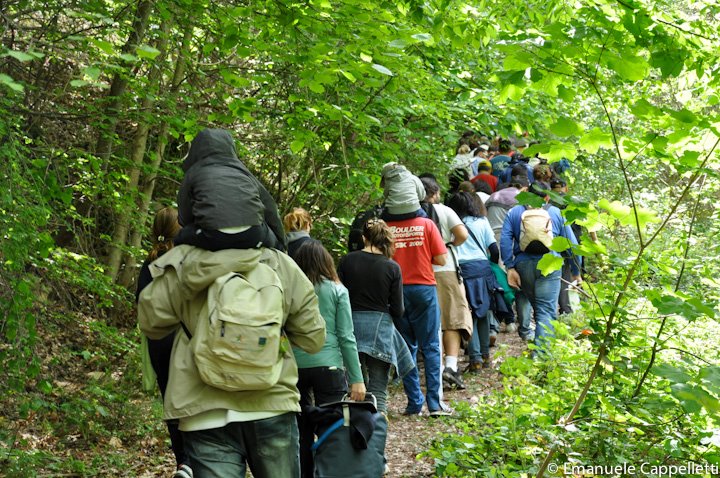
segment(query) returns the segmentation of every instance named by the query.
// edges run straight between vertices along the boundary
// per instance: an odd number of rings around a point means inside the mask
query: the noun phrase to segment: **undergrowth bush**
[[[468,477],[484,476],[497,477],[531,476],[536,473],[548,450],[555,446],[555,457],[547,471],[553,476],[563,476],[571,466],[619,466],[633,464],[639,467],[643,463],[709,466],[719,464],[720,425],[716,411],[717,395],[720,390],[720,363],[717,350],[696,359],[687,355],[664,354],[652,371],[652,378],[639,395],[634,396],[638,375],[637,370],[643,362],[637,359],[644,345],[636,341],[617,349],[604,363],[599,379],[573,420],[566,424],[563,419],[572,407],[596,358],[590,341],[571,324],[558,322],[556,326],[557,338],[550,345],[547,353],[534,360],[526,356],[507,358],[500,367],[504,388],[480,399],[477,405],[457,404],[456,432],[439,436],[424,455],[434,459],[437,476]],[[694,323],[690,339],[699,347],[710,344],[707,334],[717,325],[712,321]],[[704,403],[696,400],[701,389],[708,398]],[[687,322],[678,318],[677,327],[687,326]],[[694,388],[695,394],[686,393],[683,387]]]

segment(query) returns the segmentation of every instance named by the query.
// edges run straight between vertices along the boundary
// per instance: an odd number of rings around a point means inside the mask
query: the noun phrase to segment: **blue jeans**
[[[479,318],[473,314],[473,333],[469,342],[467,351],[469,356],[470,362],[482,362],[482,356],[489,357],[490,353],[490,312],[483,317]]]
[[[389,375],[391,364],[373,357],[364,353],[360,353],[359,356],[361,367],[367,392],[371,393],[375,396],[377,403],[377,410],[382,413],[387,412],[387,402]]]
[[[408,402],[407,412],[419,412],[426,400],[429,411],[436,411],[441,409],[440,401],[441,375],[441,358],[439,334],[440,324],[440,315],[436,287],[432,285],[403,285],[403,291],[405,311],[403,317],[396,324],[399,331],[407,343],[415,363],[418,349],[422,351],[425,367],[426,397],[423,396],[417,367],[402,379]]]
[[[232,422],[220,428],[187,432],[183,432],[185,449],[190,458],[190,464],[195,478],[245,478],[247,465],[255,478],[300,478],[298,426],[295,413],[289,412],[272,418],[245,422]]]
[[[520,314],[522,307],[529,303],[533,310],[533,316],[536,324],[535,337],[535,345],[543,347],[544,338],[554,336],[554,327],[552,321],[556,319],[561,282],[561,271],[555,271],[544,277],[537,267],[539,260],[533,259],[517,263],[515,267],[520,276],[521,282],[521,291],[516,297],[518,301],[518,314]],[[523,319],[528,320],[530,315],[523,311]],[[521,321],[522,327],[529,326],[527,322]]]
[[[516,308],[518,325],[518,335],[524,339],[533,339],[534,333],[531,328],[532,314],[532,307],[528,298],[522,291],[516,291],[516,300],[515,304]]]

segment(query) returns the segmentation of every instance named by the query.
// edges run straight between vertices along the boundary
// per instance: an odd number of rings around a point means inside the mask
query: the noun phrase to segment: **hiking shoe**
[[[506,332],[509,333],[513,333],[517,331],[517,326],[515,323],[511,323],[506,325]]]
[[[191,468],[186,464],[183,464],[178,467],[177,471],[173,474],[172,478],[193,478],[193,472]]]
[[[477,362],[471,361],[468,365],[465,370],[466,373],[471,373],[475,374],[480,373],[482,368],[482,364],[481,362]]]
[[[441,409],[437,410],[434,410],[429,412],[429,416],[434,418],[446,416],[452,416],[453,412],[452,411],[448,411]]]
[[[454,371],[448,367],[445,367],[442,375],[443,381],[449,384],[449,388],[456,388],[463,391],[466,387],[459,371]]]
[[[496,343],[497,337],[497,335],[495,334],[491,334],[489,338],[489,345],[490,347],[494,347]]]
[[[401,414],[404,416],[421,416],[424,414],[423,413],[422,409],[418,410],[413,410],[407,409]]]
[[[481,367],[483,369],[487,369],[492,367],[492,363],[490,357],[488,356],[482,358],[482,362]]]

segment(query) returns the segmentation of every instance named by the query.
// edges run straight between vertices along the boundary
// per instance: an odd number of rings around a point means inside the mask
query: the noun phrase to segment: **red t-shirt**
[[[436,285],[432,264],[432,257],[448,253],[438,228],[432,220],[420,217],[401,221],[389,221],[388,224],[394,236],[396,251],[393,259],[401,266],[403,284],[412,285]]]
[[[481,180],[487,183],[490,187],[492,192],[496,192],[498,182],[498,178],[490,174],[485,173],[481,173],[470,179],[471,184],[478,180]]]

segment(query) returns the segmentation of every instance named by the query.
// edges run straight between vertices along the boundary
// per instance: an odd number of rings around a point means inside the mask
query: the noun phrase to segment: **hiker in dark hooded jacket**
[[[209,128],[200,132],[191,143],[189,154],[182,165],[185,175],[178,194],[178,219],[183,228],[175,240],[175,244],[188,244],[212,251],[227,249],[248,249],[262,246],[286,250],[286,240],[282,224],[275,201],[266,189],[237,156],[233,139],[229,131]]]

